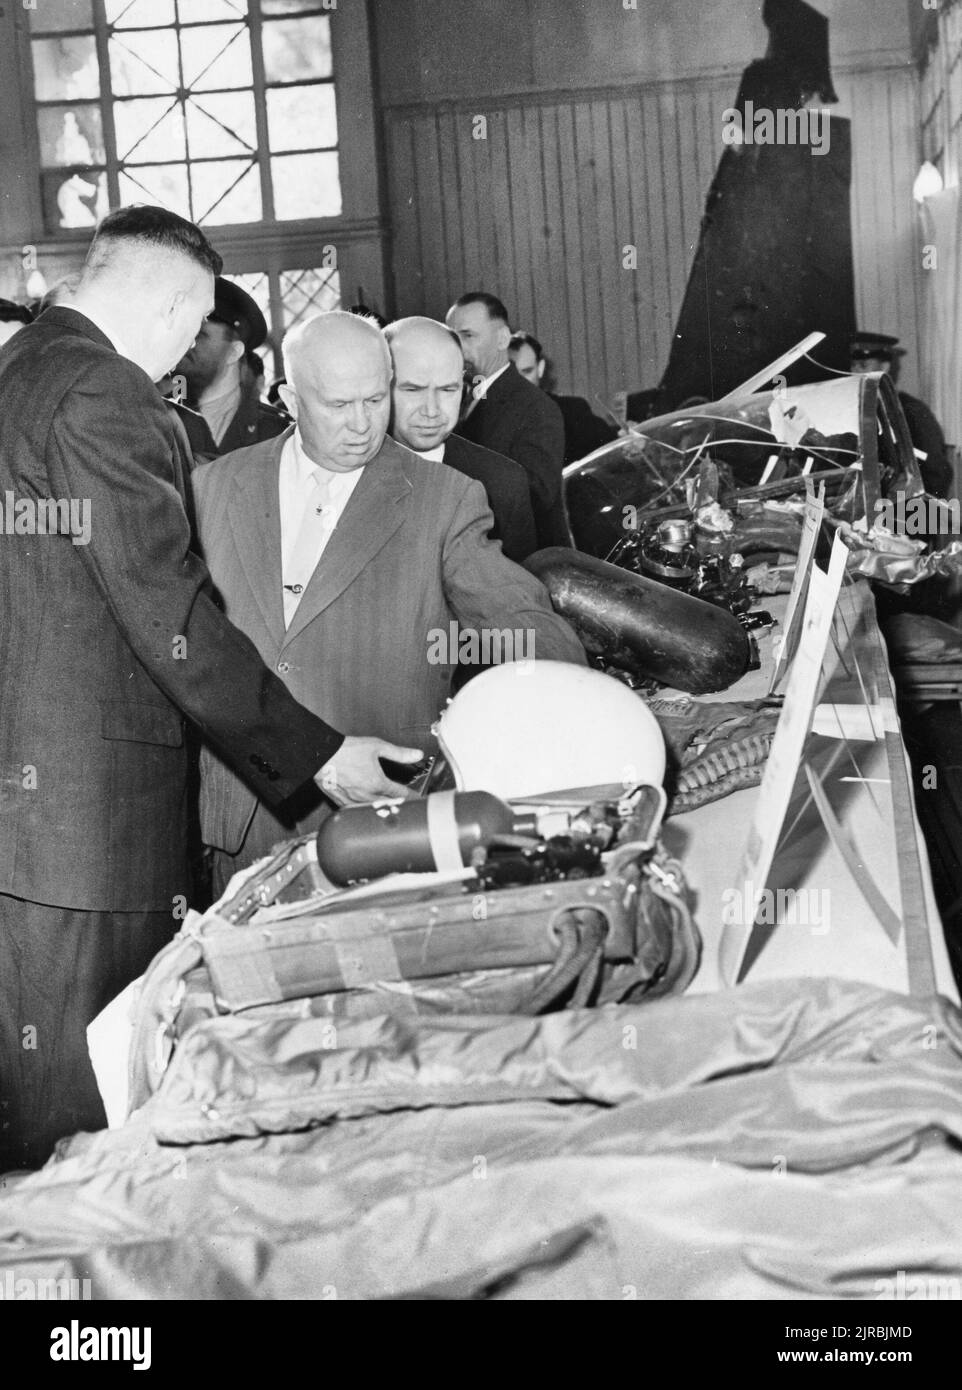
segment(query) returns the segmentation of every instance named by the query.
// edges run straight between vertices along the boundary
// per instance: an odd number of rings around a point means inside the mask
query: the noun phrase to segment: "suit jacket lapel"
[[[242,566],[269,630],[279,645],[284,640],[284,627],[279,500],[279,465],[284,444],[293,432],[293,427],[271,441],[269,446],[247,461],[237,486],[232,490],[228,510],[229,520]]]
[[[190,483],[192,456],[188,437],[186,431],[175,410],[168,406],[169,413],[168,417],[174,433],[174,444],[171,457],[175,485],[179,493],[189,521],[193,547],[197,550],[197,522],[192,489]]]
[[[490,422],[489,417],[496,419],[504,415],[510,408],[510,403],[515,394],[515,383],[522,378],[512,362],[507,369],[491,383],[484,396],[479,399],[469,414],[463,416],[457,428],[457,433],[470,442],[481,443]]]
[[[517,384],[523,380],[512,362],[505,371],[492,383],[486,399],[493,402],[493,407],[498,414],[504,414],[509,412],[515,407],[517,394]]]
[[[393,441],[386,439],[378,455],[367,465],[343,513],[305,590],[286,635],[286,641],[292,641],[320,613],[338,598],[403,523],[406,501],[412,489],[403,471],[403,452]]]

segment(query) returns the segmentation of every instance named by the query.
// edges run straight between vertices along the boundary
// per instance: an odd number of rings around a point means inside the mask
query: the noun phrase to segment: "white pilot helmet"
[[[665,772],[665,746],[658,723],[640,697],[621,682],[601,672],[564,662],[542,660],[500,664],[473,677],[455,696],[435,726],[439,744],[459,791],[486,790],[505,800],[517,802],[588,789],[598,798],[605,794],[619,796],[639,783],[661,787]]]

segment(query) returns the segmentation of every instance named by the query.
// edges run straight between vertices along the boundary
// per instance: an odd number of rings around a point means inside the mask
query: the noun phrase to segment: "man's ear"
[[[245,355],[245,346],[242,340],[236,337],[231,340],[229,345],[230,349],[230,353],[227,360],[237,362]]]
[[[536,366],[536,380],[540,383],[543,379],[546,368],[546,359],[541,359]]]
[[[163,318],[168,324],[172,324],[174,320],[180,311],[187,297],[187,293],[182,289],[178,289],[173,291],[163,306],[162,310]]]
[[[496,340],[499,351],[506,351],[511,340],[512,334],[510,327],[506,324],[499,327]]]
[[[291,386],[286,382],[278,385],[277,390],[279,396],[288,412],[295,421],[297,420],[297,397],[295,392]]]

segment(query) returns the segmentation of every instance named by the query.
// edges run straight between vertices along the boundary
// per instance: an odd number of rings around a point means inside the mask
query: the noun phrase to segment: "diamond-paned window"
[[[29,14],[44,218],[49,234],[92,227],[111,208],[146,202],[159,204],[208,227],[338,217],[342,214],[330,9],[325,0],[42,0]]]
[[[335,309],[340,306],[340,288],[338,272],[333,269],[284,270],[280,276],[280,292],[284,313],[284,331],[302,319],[311,317],[316,313]]]

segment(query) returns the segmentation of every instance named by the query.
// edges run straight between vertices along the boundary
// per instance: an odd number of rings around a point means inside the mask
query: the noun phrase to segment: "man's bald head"
[[[443,323],[425,316],[410,316],[391,322],[384,330],[384,335],[391,349],[392,355],[396,357],[398,349],[402,351],[429,351],[441,353],[452,347],[460,357],[461,353],[460,340],[455,332]]]
[[[282,352],[287,380],[297,389],[300,381],[308,390],[318,375],[328,376],[349,360],[352,365],[374,366],[382,362],[390,372],[390,355],[381,330],[371,321],[345,311],[337,310],[316,315],[293,328],[284,339]]]
[[[317,316],[295,327],[284,339],[283,354],[287,384],[280,393],[296,418],[304,449],[313,461],[335,472],[351,471],[368,463],[379,450],[387,430],[390,408],[391,357],[383,334],[374,323],[340,310]]]
[[[416,451],[426,451],[437,447],[452,433],[458,420],[463,388],[463,358],[458,336],[443,324],[425,317],[410,317],[391,323],[385,331],[394,364],[393,411],[392,433],[395,439]]]

